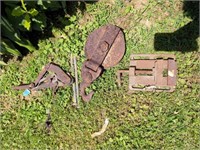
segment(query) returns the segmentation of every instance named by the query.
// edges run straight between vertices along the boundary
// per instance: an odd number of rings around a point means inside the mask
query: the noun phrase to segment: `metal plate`
[[[85,51],[86,56],[89,60],[95,55],[93,55],[98,49],[97,47],[102,39],[104,40],[103,37],[114,38],[114,41],[109,49],[110,49],[103,62],[102,65],[105,69],[108,68],[115,66],[122,58],[125,52],[125,42],[124,35],[120,28],[116,26],[112,25],[105,25],[93,31],[88,37],[87,42],[86,40]],[[108,29],[112,31],[118,29],[120,29],[116,37],[111,37],[113,33],[107,32]]]

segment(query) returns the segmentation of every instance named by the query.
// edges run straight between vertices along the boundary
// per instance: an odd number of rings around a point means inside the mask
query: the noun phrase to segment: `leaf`
[[[22,19],[23,19],[25,14],[21,15],[22,16],[17,16],[17,17],[12,15],[11,13],[12,13],[13,8],[17,7],[16,6],[12,7],[12,9],[11,9],[8,7],[5,8],[6,15],[5,18],[9,21],[9,25],[10,23],[15,30],[14,32],[18,32],[18,30],[22,30],[27,31],[24,27],[20,25],[22,21]]]
[[[13,29],[13,28],[6,18],[5,19],[2,15],[1,17],[1,21],[2,27],[1,25],[2,29],[2,35],[3,35],[17,44],[28,49],[30,51],[34,51],[35,49],[35,48],[31,43],[30,41],[19,37],[19,35],[17,31]],[[1,47],[1,52],[3,48],[4,47]],[[10,43],[12,44],[11,41]],[[5,50],[5,47],[4,48]]]
[[[24,5],[24,0],[21,0],[21,3],[24,10],[27,11],[25,4]]]
[[[34,46],[32,45],[30,41],[19,37],[17,33],[15,32],[11,32],[8,30],[5,29],[7,28],[2,28],[4,32],[3,32],[4,34],[3,35],[11,40],[20,46],[27,48],[29,51],[33,51],[36,50]],[[4,45],[3,47],[1,43],[1,52],[3,53],[7,52],[13,54],[13,56],[16,52],[16,48],[14,52],[13,49],[15,48],[9,49],[10,48],[8,47],[13,44],[12,43],[11,41],[9,45],[8,43],[9,46],[6,47],[4,43]]]
[[[56,1],[48,0],[50,1],[43,1],[43,9],[47,9],[47,8],[52,11],[54,11],[62,8],[60,2]]]
[[[31,44],[29,40],[25,40],[25,42],[23,43],[21,42],[21,43],[20,42],[16,42],[19,45],[26,48],[30,51],[32,52],[32,51],[35,51],[37,49]],[[25,43],[26,42],[26,43]]]
[[[7,65],[5,62],[1,61],[0,60],[0,65]]]
[[[42,1],[43,0],[38,0],[37,3],[39,5],[43,7],[43,9],[45,9],[46,11],[47,7],[45,7],[45,6]],[[46,1],[45,0],[45,2],[46,2]],[[47,2],[48,4],[48,1]]]
[[[37,3],[39,5],[43,5],[43,4],[42,0],[38,0]]]
[[[32,28],[36,30],[42,31],[46,26],[46,18],[44,13],[42,13],[38,14],[35,18],[32,18],[32,22],[33,20],[32,24],[33,23]]]
[[[21,54],[14,46],[11,41],[6,39],[2,39],[1,43],[1,47],[3,50],[4,51],[9,53],[15,56],[21,56]]]
[[[32,52],[32,51],[36,50],[34,46],[33,46],[29,40],[25,40],[24,38],[19,38],[17,34],[15,34],[15,36],[17,40],[13,41],[16,43],[21,46],[26,48],[30,51]]]
[[[76,21],[76,19],[77,19],[75,15],[72,16],[72,18],[71,16],[69,20],[72,22]]]
[[[33,7],[30,11],[29,9],[29,13],[31,16],[35,16],[38,15],[39,12],[35,9]]]
[[[31,22],[30,17],[27,13],[22,21],[21,25],[25,26],[23,27],[25,28],[29,31],[31,26]]]
[[[20,16],[24,14],[26,12],[19,6],[17,7],[16,7],[13,9],[11,14],[13,15],[11,16]]]
[[[1,22],[2,26],[1,26],[2,28],[1,32],[2,30],[2,35],[13,41],[17,40],[16,39],[15,34],[17,34],[17,31],[15,30],[14,29],[10,23],[9,23],[7,19],[2,16],[1,17]]]
[[[131,6],[127,6],[125,10],[125,14],[128,14],[131,10],[132,7]]]
[[[61,5],[65,13],[66,14],[67,14],[66,5],[66,1],[61,1]]]
[[[2,27],[3,27],[10,32],[14,32],[14,30],[12,26],[8,21],[7,19],[2,16],[1,17],[1,21]],[[3,29],[3,31],[4,31],[4,30]]]

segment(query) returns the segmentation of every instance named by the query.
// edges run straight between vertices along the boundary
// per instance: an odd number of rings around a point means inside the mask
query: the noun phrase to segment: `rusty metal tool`
[[[14,89],[19,90],[24,89],[28,89],[34,91],[46,88],[53,88],[55,92],[55,90],[59,87],[62,87],[68,85],[70,85],[73,81],[72,77],[68,74],[63,71],[59,66],[53,63],[48,63],[42,70],[39,74],[37,78],[33,83],[24,85],[15,86]]]
[[[177,66],[175,58],[175,56],[171,54],[133,54],[135,55],[131,55],[130,65],[129,70],[119,70],[117,73],[117,81],[119,86],[121,86],[121,76],[124,74],[129,74],[129,90],[132,91],[155,91],[159,92],[164,91],[169,92],[173,92],[175,89],[177,77]]]
[[[82,82],[80,84],[80,94],[83,100],[87,102],[88,101],[93,97],[91,96],[95,93],[93,91],[88,94],[85,93],[85,89],[90,86],[90,84],[100,76],[104,69],[106,69],[114,66],[117,65],[122,58],[125,52],[125,44],[124,35],[121,29],[118,27],[114,25],[109,24],[101,27],[95,30],[88,36],[85,47],[85,53],[87,60],[83,63],[81,73],[82,78]]]

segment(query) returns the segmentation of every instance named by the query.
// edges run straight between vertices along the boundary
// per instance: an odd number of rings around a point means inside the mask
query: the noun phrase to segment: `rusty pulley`
[[[82,82],[80,85],[80,93],[84,101],[88,101],[91,99],[94,92],[93,91],[88,94],[88,96],[85,92],[85,89],[96,79],[99,77],[103,70],[104,69],[115,66],[122,58],[125,52],[125,44],[124,35],[122,31],[119,27],[112,25],[105,25],[93,31],[88,37],[85,47],[85,52],[87,60],[83,63],[81,74],[82,78]]]

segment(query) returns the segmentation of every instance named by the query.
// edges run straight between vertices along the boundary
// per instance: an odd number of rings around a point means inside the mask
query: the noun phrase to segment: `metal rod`
[[[76,90],[75,83],[72,84],[73,88],[73,105],[76,105],[77,100],[76,99]],[[71,62],[71,69],[73,75],[75,70],[74,69],[73,57],[71,53],[70,64]]]
[[[79,106],[79,101],[78,103],[79,95],[79,91],[78,78],[77,65],[76,57],[74,55],[74,61],[75,75],[75,85],[76,89],[75,87],[76,91],[76,104],[78,108]]]

